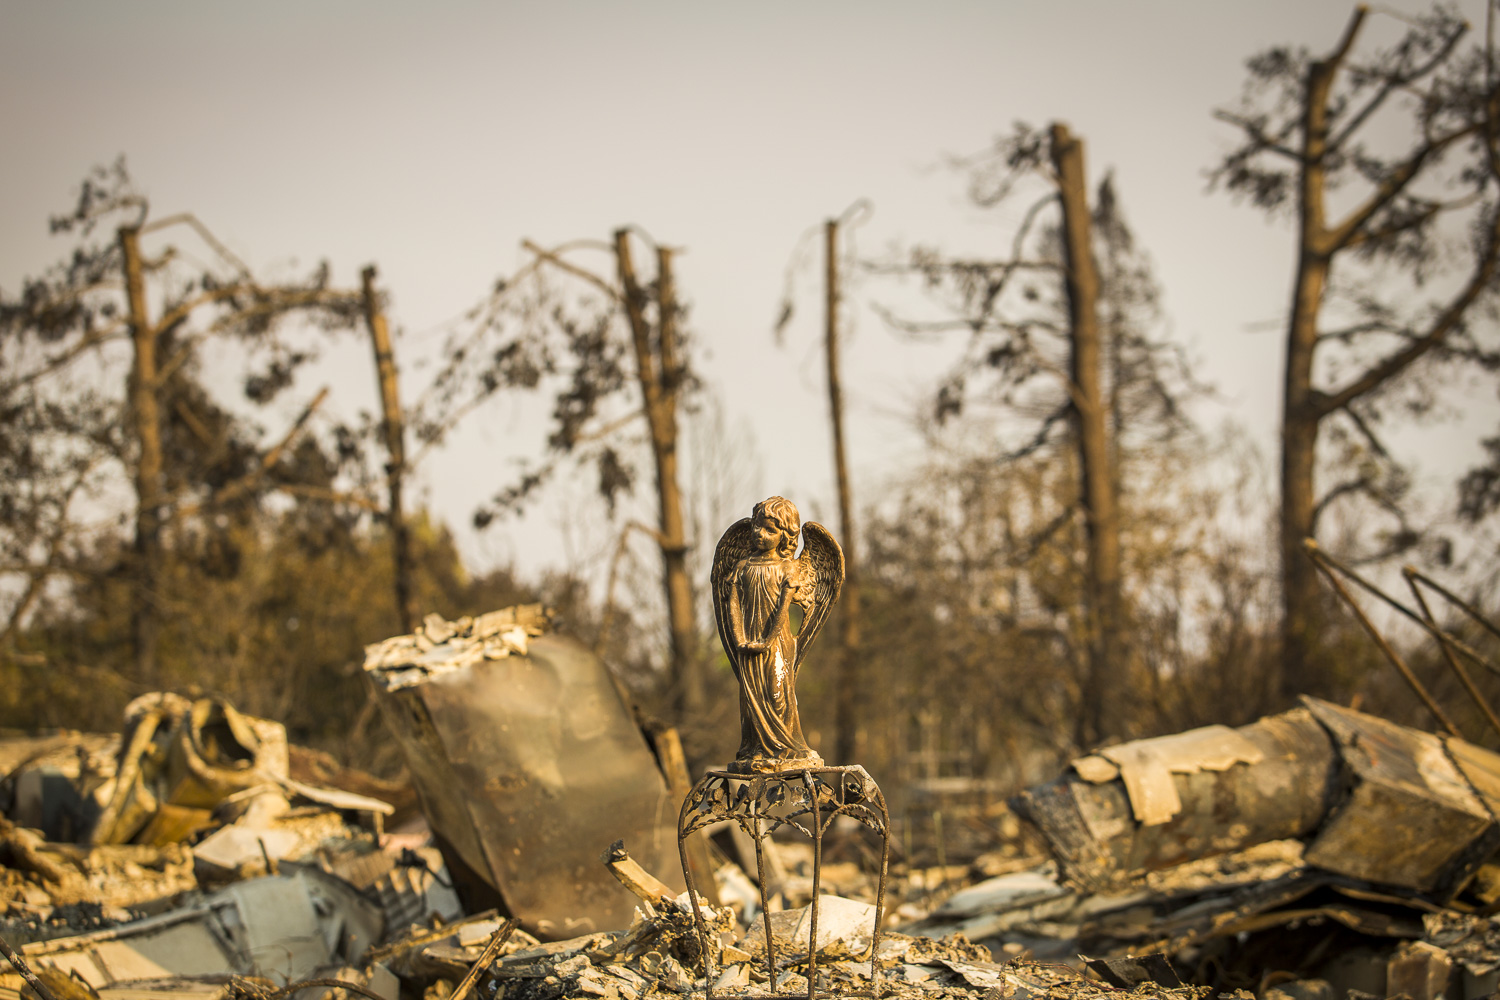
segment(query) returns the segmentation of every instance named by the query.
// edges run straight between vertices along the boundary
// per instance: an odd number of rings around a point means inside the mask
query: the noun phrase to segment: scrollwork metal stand
[[[833,996],[880,996],[880,979],[876,960],[883,914],[890,843],[890,822],[885,800],[877,784],[861,766],[804,768],[764,774],[744,774],[723,770],[709,771],[694,787],[683,803],[678,826],[678,845],[704,961],[707,1000],[713,1000],[715,971],[713,956],[686,851],[686,838],[700,829],[725,820],[736,822],[754,842],[766,949],[766,966],[772,996],[792,996],[777,992],[776,950],[765,878],[764,842],[778,827],[791,826],[809,837],[813,843],[812,898],[809,915],[807,1000]],[[848,816],[881,835],[882,845],[874,924],[869,952],[871,983],[869,990],[817,993],[817,942],[823,833],[840,816]]]

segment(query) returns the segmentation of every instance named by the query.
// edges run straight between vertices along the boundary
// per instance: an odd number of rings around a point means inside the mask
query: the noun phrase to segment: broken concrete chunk
[[[456,634],[459,626],[469,624],[468,619],[462,619],[458,622],[452,623],[447,622],[440,614],[430,613],[423,617],[421,630],[425,638],[435,645],[441,645]]]
[[[684,994],[692,991],[694,984],[694,980],[691,974],[681,963],[671,956],[665,956],[659,968],[659,981],[662,988],[670,992]]]
[[[1267,989],[1263,1000],[1341,1000],[1330,982],[1324,979],[1304,979],[1289,981]]]
[[[373,963],[365,980],[364,985],[384,1000],[400,1000],[400,982],[398,978],[388,967],[381,963]]]
[[[1171,988],[1181,987],[1183,983],[1167,956],[1159,952],[1145,955],[1101,958],[1085,960],[1087,967],[1107,983],[1118,988],[1131,989],[1143,983],[1150,983]]]
[[[955,973],[971,988],[978,990],[1000,989],[1003,993],[1009,984],[1005,976],[1004,966],[988,963],[975,964],[946,959],[937,959],[943,966]]]
[[[932,966],[904,964],[900,967],[899,974],[900,981],[907,984],[921,986],[937,978],[942,970]]]
[[[750,970],[745,964],[735,964],[724,968],[715,981],[714,986],[714,991],[744,990],[749,986],[750,978]]]

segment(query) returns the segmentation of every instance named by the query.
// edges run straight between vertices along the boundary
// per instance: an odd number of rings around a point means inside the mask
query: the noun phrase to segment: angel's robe
[[[737,651],[742,739],[737,758],[805,758],[811,753],[800,726],[795,689],[797,641],[789,622],[770,639],[764,652]],[[735,582],[746,640],[761,639],[778,609],[783,582],[792,566],[788,562],[745,560]]]

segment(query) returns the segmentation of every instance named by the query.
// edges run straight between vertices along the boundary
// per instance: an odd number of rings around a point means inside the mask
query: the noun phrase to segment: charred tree
[[[658,247],[657,314],[654,334],[645,316],[646,295],[639,284],[632,259],[628,229],[614,233],[614,246],[623,304],[630,327],[637,374],[655,468],[659,518],[656,539],[661,552],[670,641],[669,681],[676,709],[684,717],[702,708],[703,686],[698,667],[698,645],[692,607],[692,589],[687,570],[687,547],[678,466],[678,408],[685,374],[678,354],[678,308],[672,269],[672,250]]]
[[[1155,450],[1188,429],[1179,400],[1197,390],[1179,352],[1156,335],[1155,282],[1120,212],[1112,181],[1106,176],[1091,202],[1086,179],[1083,142],[1059,122],[1043,132],[1022,125],[993,148],[968,161],[971,200],[983,208],[1027,198],[1007,254],[996,258],[957,258],[920,246],[905,260],[879,269],[918,275],[941,311],[935,317],[885,316],[896,330],[924,339],[951,331],[968,337],[967,351],[935,397],[935,423],[941,425],[973,408],[992,408],[1003,449],[996,460],[1015,468],[1054,456],[1058,483],[1071,481],[1075,488],[1042,500],[1049,510],[1017,527],[1012,558],[1024,564],[1043,551],[1054,551],[1065,565],[1079,567],[1063,591],[1049,586],[1048,605],[1064,610],[1056,627],[1074,674],[1069,683],[1076,747],[1128,732],[1130,713],[1122,699],[1142,697],[1125,576],[1120,495],[1129,469],[1150,466]]]
[[[1500,249],[1500,202],[1496,193],[1496,100],[1491,53],[1459,50],[1468,25],[1442,9],[1414,21],[1395,46],[1361,58],[1354,50],[1371,11],[1360,5],[1333,49],[1320,58],[1278,47],[1249,60],[1250,78],[1241,107],[1217,115],[1241,130],[1241,144],[1217,167],[1216,181],[1270,213],[1289,213],[1295,218],[1297,257],[1286,335],[1281,442],[1280,538],[1283,664],[1274,686],[1283,703],[1302,691],[1335,696],[1346,681],[1330,658],[1319,656],[1320,596],[1316,569],[1303,553],[1303,540],[1317,536],[1321,517],[1333,506],[1365,498],[1389,523],[1359,559],[1378,559],[1410,550],[1422,537],[1403,510],[1406,476],[1381,439],[1381,424],[1394,409],[1430,410],[1432,366],[1449,360],[1493,364],[1496,349],[1479,341],[1470,316],[1493,296]],[[1404,151],[1381,154],[1374,132],[1404,127],[1413,135]],[[1320,471],[1329,471],[1327,449],[1341,445],[1349,460],[1332,486],[1319,487]],[[1449,281],[1443,271],[1453,254],[1467,258]]]
[[[412,586],[413,560],[409,525],[404,513],[403,494],[406,465],[404,421],[400,403],[397,373],[387,319],[375,284],[377,272],[372,264],[362,271],[361,301],[365,323],[371,339],[382,409],[381,429],[387,458],[385,468],[388,497],[386,515],[391,541],[394,570],[394,597],[399,622],[403,632],[412,633],[420,617],[413,598]]]
[[[54,577],[128,580],[128,667],[145,686],[161,684],[164,577],[173,529],[196,518],[198,538],[213,537],[219,526],[197,515],[237,510],[270,490],[295,488],[288,451],[321,395],[278,443],[261,442],[195,379],[200,346],[211,338],[239,341],[247,357],[246,393],[252,402],[265,403],[294,383],[294,371],[312,352],[283,338],[281,323],[296,317],[330,330],[353,322],[358,296],[328,288],[326,267],[301,282],[262,283],[194,216],[186,212],[151,221],[147,201],[134,191],[122,161],[87,178],[72,212],[52,218],[52,232],[80,237],[67,258],[24,284],[18,297],[0,297],[0,407],[33,440],[3,449],[10,481],[0,486],[0,506],[21,516],[0,521],[0,545],[9,557],[3,573],[28,580],[5,625],[12,636],[45,581]],[[87,478],[89,490],[132,493],[129,538],[117,546],[96,529],[91,541],[69,526],[69,501]],[[189,231],[213,261],[200,268],[188,265],[171,242],[148,254],[141,244],[167,231]],[[97,387],[75,380],[73,368],[87,357],[107,375]],[[101,556],[117,563],[103,572],[97,566]],[[77,564],[95,564],[86,574]]]
[[[1084,708],[1090,735],[1097,737],[1103,731],[1109,707],[1105,693],[1121,672],[1117,656],[1123,645],[1123,608],[1120,535],[1115,491],[1117,480],[1111,468],[1112,447],[1109,426],[1109,405],[1100,380],[1103,366],[1098,308],[1100,282],[1094,256],[1082,141],[1073,137],[1065,125],[1056,122],[1051,129],[1051,157],[1056,173],[1062,220],[1063,276],[1068,312],[1070,410],[1076,441],[1087,550],[1085,579],[1088,604],[1088,673]]]
[[[614,517],[619,496],[633,492],[637,474],[629,455],[640,445],[649,449],[655,476],[655,525],[632,519],[621,527],[618,551],[612,565],[601,639],[614,615],[612,596],[616,570],[634,532],[652,537],[659,552],[669,654],[664,688],[674,711],[689,714],[703,706],[702,646],[693,613],[693,588],[688,569],[689,549],[680,474],[679,420],[684,401],[698,384],[691,368],[670,248],[655,246],[655,280],[641,277],[632,253],[632,229],[621,228],[609,242],[582,239],[550,250],[525,240],[533,259],[516,273],[500,280],[446,347],[446,361],[417,420],[418,437],[430,444],[489,396],[508,388],[531,390],[561,384],[556,393],[546,461],[501,490],[473,516],[481,529],[502,515],[518,513],[566,460],[598,467],[599,492]],[[578,250],[607,252],[610,269],[596,271],[572,261]],[[640,402],[620,403],[638,389]],[[644,423],[645,437],[631,432]],[[561,292],[567,285],[582,295]]]
[[[126,293],[133,361],[129,385],[129,407],[137,452],[135,472],[136,510],[133,552],[131,634],[136,673],[144,684],[156,683],[157,646],[159,631],[157,600],[161,566],[161,525],[163,493],[163,460],[156,349],[158,333],[148,316],[138,227],[121,227],[117,233]]]
[[[856,531],[844,433],[844,403],[840,370],[839,319],[840,292],[839,273],[839,220],[831,219],[825,223],[825,350],[834,468],[840,520],[840,536],[845,562],[845,575],[840,604],[840,655],[835,682],[835,761],[844,764],[858,759],[856,720],[859,716],[859,697],[862,681],[860,667],[860,599]]]

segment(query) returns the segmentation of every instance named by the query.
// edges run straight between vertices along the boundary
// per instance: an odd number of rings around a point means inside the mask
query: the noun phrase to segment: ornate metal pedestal
[[[766,947],[766,966],[772,995],[777,993],[776,950],[766,888],[763,841],[781,826],[791,826],[808,836],[813,844],[813,893],[809,917],[808,1000],[836,995],[817,991],[817,938],[823,834],[836,817],[846,814],[882,836],[882,847],[874,926],[869,954],[871,979],[869,990],[839,991],[837,996],[880,996],[879,973],[875,959],[880,938],[890,843],[890,822],[885,800],[875,781],[859,765],[800,769],[764,774],[743,774],[722,770],[710,771],[696,784],[684,802],[678,823],[678,845],[705,964],[708,1000],[713,999],[716,972],[685,846],[687,836],[718,821],[736,821],[754,842]]]

